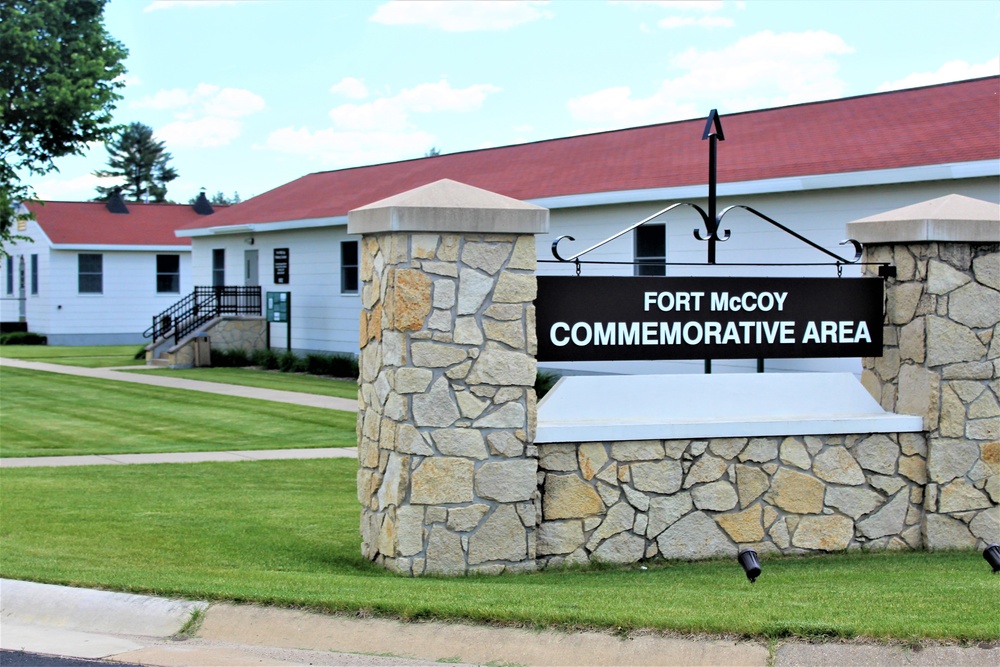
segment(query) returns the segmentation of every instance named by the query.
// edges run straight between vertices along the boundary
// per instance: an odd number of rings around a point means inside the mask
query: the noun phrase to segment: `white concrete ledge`
[[[756,374],[615,376],[565,376],[539,404],[536,443],[738,437],[786,436],[861,433],[918,432],[923,430],[922,417],[886,413],[851,373],[815,373],[785,374]]]

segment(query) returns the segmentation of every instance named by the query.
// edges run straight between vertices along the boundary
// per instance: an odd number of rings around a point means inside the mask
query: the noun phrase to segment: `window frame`
[[[225,248],[216,248],[212,250],[212,287],[221,287],[225,286]]]
[[[636,228],[633,243],[634,259],[635,263],[633,272],[635,276],[666,276],[666,228],[664,224],[644,225]],[[640,247],[644,240],[643,235],[654,233],[657,229],[662,236],[662,254],[646,254],[647,248]],[[641,264],[638,262],[659,262],[659,264],[649,263]]]
[[[38,254],[30,254],[30,294],[36,297],[39,293],[39,258]]]
[[[78,294],[83,295],[99,295],[103,294],[103,253],[78,253]],[[84,258],[97,258],[99,266],[99,270],[95,271],[94,270],[84,271]],[[97,285],[98,289],[84,289],[84,277],[93,279],[96,275]]]
[[[340,293],[346,295],[355,295],[360,293],[360,242],[356,240],[349,240],[340,242]],[[346,262],[345,249],[353,246],[353,263]],[[353,283],[353,289],[348,288],[349,283]]]
[[[6,266],[5,271],[6,284],[5,287],[5,295],[10,296],[14,295],[15,276],[14,267],[14,255],[9,255],[3,259]]]
[[[179,254],[165,254],[156,254],[156,294],[180,294],[181,263]],[[176,263],[176,271],[168,271],[161,267],[161,260],[166,260],[173,259]],[[173,289],[164,289],[162,285],[162,281],[169,278],[171,282],[170,287]]]

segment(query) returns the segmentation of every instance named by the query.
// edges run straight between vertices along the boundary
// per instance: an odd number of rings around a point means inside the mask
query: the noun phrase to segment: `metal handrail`
[[[262,303],[260,286],[198,286],[192,293],[152,318],[152,326],[142,333],[144,337],[156,340],[173,337],[175,344],[185,336],[212,319],[224,315],[261,315]]]

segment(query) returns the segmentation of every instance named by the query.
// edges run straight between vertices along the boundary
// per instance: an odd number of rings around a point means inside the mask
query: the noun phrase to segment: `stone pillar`
[[[923,416],[927,451],[924,546],[931,549],[980,547],[1000,540],[1000,360],[1000,206],[954,194],[848,224],[848,235],[865,244],[865,262],[888,262],[896,267],[897,276],[886,281],[885,347],[882,358],[865,358],[862,383],[887,411]],[[903,454],[919,454],[923,443],[915,436],[900,435]],[[878,268],[869,266],[865,273],[873,275]]]
[[[548,231],[548,210],[446,179],[349,212],[348,233],[361,234],[360,386],[358,420],[359,471],[357,479],[363,555],[389,569],[411,575],[535,570],[536,528],[540,515],[537,481],[537,451],[533,445],[536,409],[534,383],[536,374],[534,309],[536,256],[534,234]]]

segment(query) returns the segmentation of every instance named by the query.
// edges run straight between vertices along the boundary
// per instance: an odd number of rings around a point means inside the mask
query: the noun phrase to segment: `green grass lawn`
[[[1000,598],[1000,577],[994,577],[979,553],[857,553],[811,558],[764,558],[762,577],[751,586],[734,560],[611,568],[486,577],[412,579],[389,574],[360,557],[354,462],[349,459],[45,469],[5,469],[0,472],[3,520],[0,524],[0,574],[5,577],[192,598],[296,606],[343,612],[365,611],[408,618],[460,619],[529,625],[621,629],[647,628],[770,637],[793,636],[956,639],[975,641],[1000,639],[1000,619],[994,602]]]
[[[272,402],[5,367],[0,367],[0,457],[96,454],[153,453],[355,446],[355,413]]]
[[[138,345],[98,346],[64,346],[4,345],[0,348],[0,357],[94,368],[104,367],[144,365],[146,361],[134,359],[135,355],[144,346]]]
[[[193,368],[191,369],[170,369],[138,370],[133,372],[146,374],[231,384],[276,390],[301,392],[342,398],[357,399],[358,388],[356,380],[341,380],[304,374],[257,370],[242,368]]]

